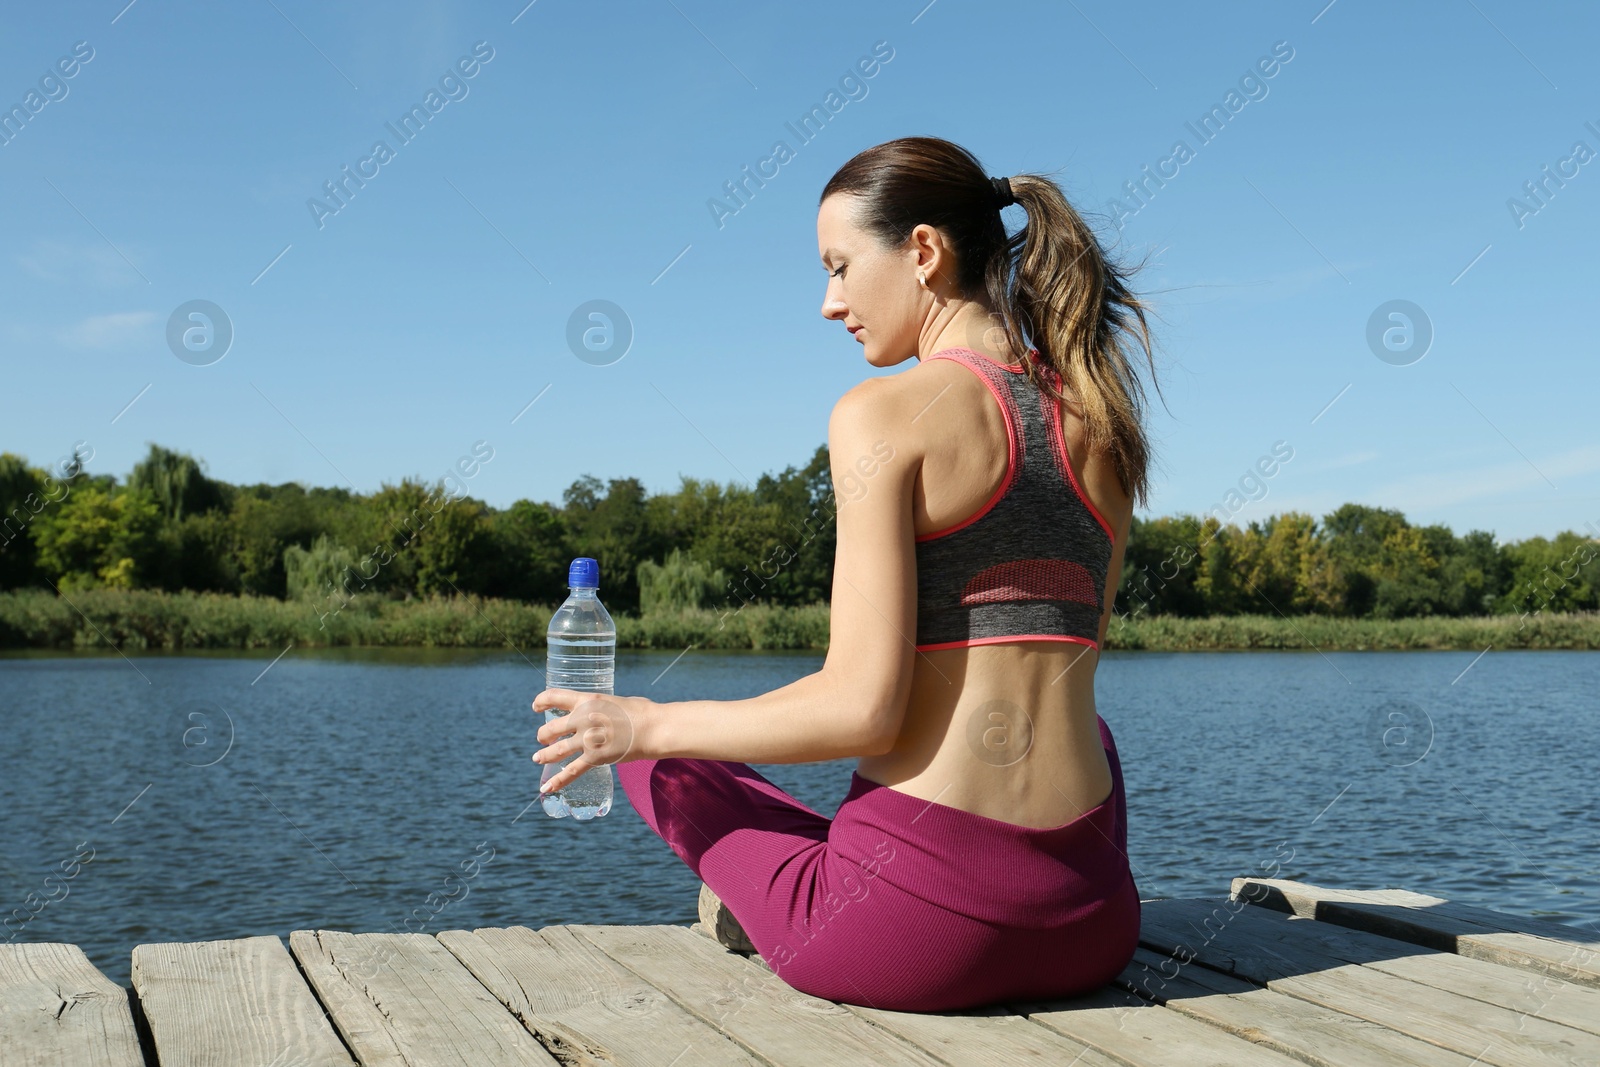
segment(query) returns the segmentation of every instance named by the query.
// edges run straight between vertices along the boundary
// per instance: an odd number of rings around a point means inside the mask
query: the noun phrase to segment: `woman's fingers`
[[[557,718],[541,725],[536,730],[535,738],[542,744],[548,744],[568,733],[572,732],[571,713]]]
[[[553,689],[542,691],[532,704],[536,711],[566,708],[565,713],[536,727],[535,739],[545,747],[533,756],[534,761],[542,764],[556,762],[572,755],[583,755],[583,769],[622,761],[630,757],[638,758],[634,751],[635,736],[632,709],[649,704],[643,698],[615,696],[611,694],[579,693],[570,690]],[[563,779],[569,780],[582,770]]]
[[[561,789],[566,785],[591,767],[584,756],[580,754],[576,757],[559,772],[541,785],[540,790],[541,794]]]
[[[581,751],[584,746],[580,738],[570,737],[557,740],[536,752],[532,757],[534,761],[542,764],[557,762],[576,752]]]
[[[587,700],[598,698],[605,695],[587,691],[580,691],[557,687],[553,687],[540,691],[534,699],[534,709],[541,711],[556,709],[571,710]]]

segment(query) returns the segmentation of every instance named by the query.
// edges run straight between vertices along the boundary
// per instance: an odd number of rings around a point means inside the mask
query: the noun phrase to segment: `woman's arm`
[[[540,790],[559,788],[593,766],[639,759],[698,758],[754,763],[816,762],[885,752],[895,739],[871,728],[877,717],[862,713],[863,692],[842,682],[825,668],[789,684],[748,700],[704,700],[658,703],[642,697],[586,693],[557,688],[543,690],[534,700],[534,711],[569,709],[567,714],[537,727],[536,738],[546,747],[533,754],[534,761],[542,764],[577,755],[564,769],[543,784]]]
[[[762,763],[812,762],[887,752],[898,736],[910,690],[916,620],[916,586],[912,494],[921,454],[905,401],[890,379],[869,379],[849,391],[835,407],[829,422],[829,445],[837,528],[828,652],[822,669],[770,692],[739,701],[698,700],[658,703],[639,697],[602,697],[570,722],[560,718],[538,728],[545,745],[574,729],[578,735],[541,751],[542,763],[586,747],[591,764],[642,758],[686,757]],[[573,708],[591,695],[548,689],[535,698],[534,709]]]
[[[809,762],[887,752],[898,736],[910,690],[916,620],[916,583],[912,497],[920,453],[901,393],[894,379],[868,379],[850,390],[837,402],[829,421],[829,454],[836,514],[837,539],[831,601],[829,647],[823,668],[790,684],[749,699],[726,701],[686,701],[655,705],[647,714],[642,748],[667,755],[768,763]]]
[[[742,700],[697,700],[652,704],[645,711],[638,747],[651,758],[688,757],[756,763],[802,763],[861,756],[886,750],[885,740],[872,728],[872,717],[863,713],[863,693],[851,691],[824,668],[768,693]]]
[[[884,752],[894,741],[872,728],[876,718],[863,713],[863,692],[841,682],[825,668],[758,697],[740,700],[704,700],[658,703],[643,697],[596,694],[551,687],[540,692],[533,703],[534,712],[566,709],[568,713],[538,727],[535,737],[545,747],[532,755],[541,764],[578,756],[540,788],[558,788],[593,766],[639,759],[697,758],[757,763],[815,762]]]

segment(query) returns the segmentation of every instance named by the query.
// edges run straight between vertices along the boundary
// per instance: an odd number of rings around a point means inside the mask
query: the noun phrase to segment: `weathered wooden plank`
[[[1537,1016],[1600,1035],[1600,989],[1568,982],[1553,974],[1534,975],[1523,969],[1444,951],[1428,951],[1414,943],[1326,922],[1309,922],[1306,918],[1293,918],[1274,909],[1249,909],[1243,920],[1263,929],[1272,925],[1297,924],[1290,935],[1301,945],[1310,945],[1343,962],[1364,963],[1369,967],[1510,1009]]]
[[[1174,1010],[1319,1067],[1387,1067],[1396,1063],[1423,1067],[1473,1067],[1473,1059],[1370,1022],[1192,963],[1183,965],[1173,958],[1141,947],[1118,983]]]
[[[321,1067],[349,1067],[354,1064],[278,937],[267,935],[231,940],[135,945],[130,973],[163,1067],[277,1067],[289,1063]]]
[[[1077,1067],[1120,1067],[1120,1063],[1081,1043],[1034,1023],[1012,1006],[1000,1006],[963,1012],[911,1013],[847,1005],[854,1012],[928,1050],[951,1064],[989,1065],[994,1063],[1071,1062]],[[752,964],[771,970],[759,954],[747,957]],[[696,923],[688,929],[704,932],[702,924]],[[1073,1058],[1066,1060],[1058,1058],[1065,1054]]]
[[[1342,904],[1373,909],[1408,909],[1419,914],[1402,917],[1404,922],[1416,924],[1419,930],[1447,938],[1454,932],[1522,932],[1552,940],[1579,944],[1600,953],[1600,940],[1596,940],[1593,931],[1536,917],[1520,916],[1401,889],[1359,890],[1329,888],[1292,880],[1238,877],[1232,880],[1230,895],[1257,904],[1313,918],[1323,918],[1315,912],[1320,903]]]
[[[1276,978],[1380,958],[1384,952],[1371,950],[1363,939],[1377,936],[1303,919],[1293,919],[1235,902],[1188,899],[1167,899],[1142,902],[1140,944],[1185,961],[1193,957],[1214,968],[1263,985]],[[1393,957],[1428,953],[1426,948],[1391,940]]]
[[[1065,1036],[1007,1007],[958,1012],[934,1013],[908,1013],[850,1005],[850,1010],[939,1057],[946,1064],[980,1067],[996,1064],[1072,1064],[1076,1067],[1120,1067],[1120,1063],[1083,1043]]]
[[[1600,1041],[1582,1031],[1404,981],[1358,965],[1346,965],[1336,969],[1276,980],[1273,988],[1473,1056],[1481,1063],[1515,1067],[1532,1067],[1600,1063]]]
[[[939,1062],[934,1056],[852,1012],[849,1008],[796,991],[770,971],[720,947],[706,937],[682,927],[574,926],[574,931],[674,999],[681,1007],[777,1067],[812,1065],[878,1067],[929,1067]],[[672,1049],[662,1062],[670,1062]]]
[[[290,947],[339,1031],[364,1066],[427,1067],[434,1065],[469,1065],[485,1067],[557,1067],[557,1062],[532,1034],[434,937],[423,933],[352,933],[331,930],[291,931]]]
[[[1031,1019],[1133,1067],[1305,1067],[1301,1061],[1175,1011],[1157,1005],[1123,989],[1111,987],[1088,996],[1044,1003],[1016,1005]]]
[[[56,943],[0,944],[0,1065],[7,1067],[44,1067],[48,1065],[96,1067],[140,1067],[144,1062],[126,990],[107,979],[76,945]]]
[[[1140,943],[1183,960],[1189,959],[1464,1054],[1488,1063],[1519,1067],[1530,1064],[1568,1064],[1583,1057],[1600,1059],[1600,1040],[1584,1031],[1402,978],[1347,959],[1370,954],[1360,939],[1376,936],[1299,918],[1284,918],[1244,904],[1202,900],[1163,900],[1143,902]],[[1418,946],[1391,940],[1395,953],[1414,956],[1427,952]],[[1354,947],[1328,951],[1341,940]]]
[[[565,926],[546,927],[537,931],[522,926],[441,931],[436,937],[567,1067],[662,1067],[664,1049],[692,1049],[680,1063],[714,1067],[753,1067],[763,1062],[679,1006],[664,993]]]
[[[1402,890],[1335,890],[1290,880],[1235,878],[1231,896],[1258,905],[1496,963],[1512,966],[1587,986],[1600,988],[1600,943],[1591,932],[1541,919],[1520,917]]]
[[[1553,975],[1539,976],[1520,969],[1447,953],[1370,961],[1368,967],[1502,1007],[1514,1012],[1542,1018],[1600,1036],[1600,989],[1568,982]]]

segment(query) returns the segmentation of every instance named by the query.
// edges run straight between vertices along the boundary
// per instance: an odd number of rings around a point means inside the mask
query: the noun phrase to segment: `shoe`
[[[698,905],[700,922],[695,927],[731,951],[748,954],[757,952],[754,946],[733,914],[708,886],[702,883]]]

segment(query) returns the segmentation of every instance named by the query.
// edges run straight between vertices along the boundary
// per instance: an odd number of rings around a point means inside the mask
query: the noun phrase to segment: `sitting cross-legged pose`
[[[1146,496],[1145,396],[1131,356],[1141,352],[1155,376],[1144,306],[1056,184],[1040,174],[991,179],[970,152],[942,139],[912,136],[866,149],[837,170],[822,192],[817,219],[820,258],[828,276],[821,314],[847,326],[871,366],[911,368],[860,382],[836,403],[827,427],[837,526],[828,651],[819,671],[749,700],[664,702],[551,688],[537,694],[533,710],[567,712],[537,729],[541,764],[579,753],[549,787],[558,788],[586,769],[611,762],[635,810],[729,909],[762,959],[794,989],[830,1000],[896,1010],[937,1011],[1088,993],[1110,982],[1134,956],[1141,906],[1130,868],[1122,771],[1111,732],[1095,708],[1094,676],[1117,588],[1135,498]],[[828,761],[857,758],[847,794],[831,819],[802,804],[748,765]],[[1027,223],[1008,238],[1001,210],[1017,203]]]

